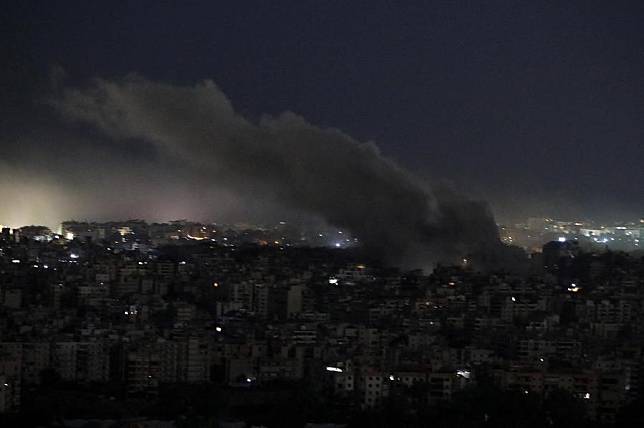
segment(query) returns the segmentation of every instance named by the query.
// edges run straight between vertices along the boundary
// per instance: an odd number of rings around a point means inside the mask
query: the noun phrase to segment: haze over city
[[[200,428],[579,427],[644,427],[644,84],[644,4],[640,1],[483,1],[448,2],[332,1],[91,1],[50,2],[29,0],[3,5],[0,80],[0,427]]]
[[[30,223],[54,225],[71,216],[92,219],[126,218],[254,221],[266,216],[283,217],[289,208],[252,182],[240,188],[225,174],[212,178],[175,161],[152,145],[103,133],[67,120],[54,106],[64,88],[87,88],[96,77],[118,82],[135,73],[142,79],[165,85],[191,88],[211,80],[239,117],[258,125],[265,114],[275,117],[291,111],[319,129],[337,128],[360,143],[376,144],[382,154],[426,183],[444,183],[475,200],[487,201],[501,222],[517,222],[533,215],[606,221],[638,219],[643,211],[641,128],[642,104],[641,6],[637,1],[608,6],[600,2],[569,2],[564,5],[541,2],[466,4],[418,4],[393,7],[385,3],[341,5],[331,2],[282,6],[258,2],[221,8],[210,4],[172,5],[66,3],[55,7],[32,2],[10,4],[3,20],[6,35],[3,50],[2,88],[2,193],[15,202],[0,209],[0,223],[18,226]]]

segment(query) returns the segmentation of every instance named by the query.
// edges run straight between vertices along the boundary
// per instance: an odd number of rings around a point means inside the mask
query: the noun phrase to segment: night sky
[[[161,217],[188,216],[203,219],[209,216],[250,217],[252,213],[280,210],[225,186],[204,197],[208,185],[179,167],[160,174],[156,149],[109,137],[87,125],[66,121],[49,102],[60,81],[70,87],[83,86],[93,78],[119,79],[133,71],[146,79],[174,85],[191,85],[210,78],[228,98],[238,114],[255,123],[264,115],[292,111],[321,128],[336,127],[360,142],[373,141],[384,155],[426,180],[444,182],[476,199],[487,200],[500,221],[520,220],[528,216],[546,215],[606,220],[635,220],[644,214],[644,2],[558,1],[413,2],[301,1],[292,2],[132,1],[86,2],[18,1],[3,5],[1,55],[0,174],[0,223],[47,222],[71,216],[148,216],[148,211],[135,207],[140,190],[158,195],[165,190],[174,198],[193,192],[210,203],[182,200],[194,210],[165,212]],[[158,212],[171,203],[153,207]]]

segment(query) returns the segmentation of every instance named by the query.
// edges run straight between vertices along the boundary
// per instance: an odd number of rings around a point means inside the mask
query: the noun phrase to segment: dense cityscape
[[[459,266],[437,266],[433,272],[399,270],[369,259],[346,233],[332,228],[308,235],[283,222],[271,227],[230,226],[182,221],[148,224],[140,220],[106,223],[64,222],[57,234],[38,226],[2,229],[0,252],[0,413],[8,426],[47,426],[58,423],[71,427],[108,426],[118,420],[138,427],[203,426],[232,427],[255,426],[423,426],[428,417],[441,426],[588,426],[632,426],[644,389],[644,283],[643,254],[582,245],[564,223],[545,219],[535,227],[556,227],[552,240],[530,255],[530,271],[524,274],[476,271],[465,258]],[[632,237],[636,244],[642,224],[602,228],[600,239]]]
[[[522,223],[509,226],[503,225],[499,226],[502,241],[507,244],[519,246],[530,252],[539,252],[544,244],[551,241],[561,241],[572,240],[587,248],[607,248],[624,251],[634,251],[644,248],[644,219],[637,221],[626,221],[610,224],[588,221],[566,221],[549,218],[542,218],[532,217]]]
[[[19,1],[3,2],[0,80],[0,428],[644,428],[644,54],[644,4],[641,0],[495,1],[264,1]]]

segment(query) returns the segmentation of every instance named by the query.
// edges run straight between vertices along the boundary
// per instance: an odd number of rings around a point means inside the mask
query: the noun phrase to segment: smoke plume
[[[286,207],[321,217],[330,224],[351,231],[373,255],[401,265],[426,267],[440,261],[453,261],[470,253],[495,250],[499,245],[497,229],[487,205],[466,199],[447,190],[428,187],[392,161],[382,156],[375,144],[360,142],[336,129],[320,129],[294,113],[286,112],[276,117],[265,116],[255,123],[236,113],[229,99],[211,80],[191,86],[180,86],[151,81],[138,76],[130,76],[121,80],[94,79],[88,87],[65,89],[53,103],[67,118],[96,126],[111,138],[134,144],[151,145],[157,152],[174,160],[219,186],[223,183],[232,191],[260,193]]]

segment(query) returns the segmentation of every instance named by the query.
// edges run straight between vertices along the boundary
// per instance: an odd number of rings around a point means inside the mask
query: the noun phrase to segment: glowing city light
[[[460,369],[462,370],[457,370],[457,375],[466,379],[470,379],[471,374],[472,373],[468,370]]]
[[[581,289],[582,288],[576,285],[578,284],[574,283],[571,283],[569,287],[566,289],[570,292],[576,293],[580,291]]]

